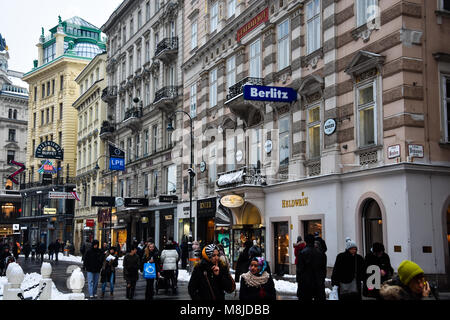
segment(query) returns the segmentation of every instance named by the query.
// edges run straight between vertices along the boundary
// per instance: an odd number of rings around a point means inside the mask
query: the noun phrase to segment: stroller
[[[155,291],[156,295],[158,295],[158,291],[161,290],[165,290],[165,294],[168,294],[169,287],[170,288],[172,289],[172,294],[176,293],[176,289],[174,287],[173,279],[174,275],[174,271],[172,270],[163,271],[161,267],[161,277],[157,278],[155,287]]]

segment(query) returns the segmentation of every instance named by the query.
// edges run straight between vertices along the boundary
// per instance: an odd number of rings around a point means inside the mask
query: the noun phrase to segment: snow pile
[[[297,283],[284,280],[274,280],[276,292],[279,294],[294,295],[297,293]]]

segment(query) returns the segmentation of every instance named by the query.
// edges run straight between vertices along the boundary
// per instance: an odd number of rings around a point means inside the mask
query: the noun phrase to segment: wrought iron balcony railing
[[[129,119],[132,118],[141,118],[142,116],[142,108],[141,108],[133,107],[135,108],[131,108],[127,110],[126,110],[125,114],[124,121]]]
[[[229,88],[229,92],[227,95],[227,101],[243,93],[243,86],[246,84],[259,85],[263,85],[263,79],[261,78],[247,77],[230,87]]]
[[[117,86],[109,86],[104,89],[103,90],[101,98],[103,101],[108,102],[115,99],[117,96],[117,91],[118,93]]]
[[[161,89],[156,92],[155,95],[154,103],[155,103],[162,99],[173,99],[177,97],[178,95],[178,87],[174,86],[169,86]]]
[[[175,37],[171,38],[166,38],[159,42],[156,49],[155,54],[156,57],[166,50],[171,51],[178,50],[178,37]]]
[[[109,122],[108,121],[104,121],[102,124],[102,126],[100,132],[100,136],[110,134],[114,132],[115,130],[114,125],[113,125]]]
[[[267,184],[267,177],[261,174],[261,170],[254,167],[242,167],[242,168],[218,174],[218,178],[216,184],[219,188],[223,188],[234,187],[241,185],[252,185],[263,186]]]

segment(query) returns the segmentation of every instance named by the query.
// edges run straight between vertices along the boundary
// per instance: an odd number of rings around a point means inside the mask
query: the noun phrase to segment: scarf
[[[243,277],[246,283],[249,287],[258,287],[263,285],[266,284],[269,279],[270,275],[266,272],[262,272],[264,273],[260,276],[253,275],[250,271],[246,273],[241,275],[242,279]]]

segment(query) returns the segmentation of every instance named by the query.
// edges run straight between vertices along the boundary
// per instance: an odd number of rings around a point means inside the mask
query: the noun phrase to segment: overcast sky
[[[0,0],[1,15],[0,22],[0,32],[5,39],[9,50],[10,59],[9,62],[9,69],[22,72],[27,72],[31,70],[33,66],[33,60],[37,59],[38,55],[36,45],[38,42],[42,27],[44,26],[45,36],[49,35],[49,30],[58,24],[58,15],[60,15],[63,21],[77,15],[99,28],[104,24],[112,13],[120,4],[123,0],[14,0],[10,1],[6,0]]]

